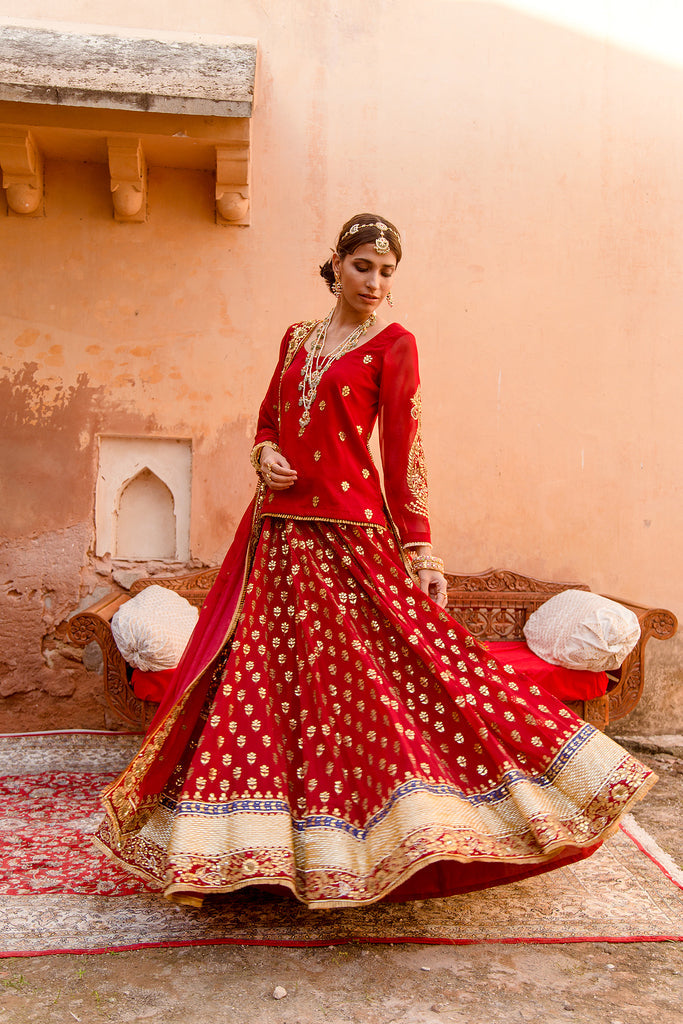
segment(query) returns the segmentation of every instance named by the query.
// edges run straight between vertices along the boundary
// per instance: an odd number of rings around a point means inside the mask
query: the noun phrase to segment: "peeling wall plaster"
[[[118,724],[105,706],[97,651],[82,651],[68,642],[65,629],[67,618],[117,585],[115,577],[121,570],[109,557],[97,558],[94,554],[94,501],[97,463],[97,435],[104,424],[110,430],[154,431],[156,423],[133,412],[115,407],[103,386],[92,386],[85,372],[70,386],[56,378],[42,378],[37,362],[28,362],[0,378],[0,479],[6,482],[0,512],[0,699],[0,730],[65,727],[101,727]],[[129,586],[133,578],[161,568],[142,564],[123,581]],[[187,563],[179,563],[171,571],[182,572]]]
[[[104,387],[91,387],[86,374],[82,373],[74,386],[65,386],[59,381],[38,379],[38,363],[30,362],[0,379],[0,430],[3,440],[0,450],[0,477],[12,483],[11,500],[4,500],[0,509],[0,531],[4,537],[22,537],[86,519],[92,507],[92,466],[95,455],[94,429],[98,418],[97,408],[104,399]]]
[[[84,589],[92,591],[98,583],[97,574],[83,564],[83,554],[91,545],[91,527],[86,523],[68,528],[44,533],[32,539],[2,542],[0,550],[0,696],[39,690],[55,696],[69,696],[74,693],[84,673],[80,660],[64,650],[54,630],[79,604]]]

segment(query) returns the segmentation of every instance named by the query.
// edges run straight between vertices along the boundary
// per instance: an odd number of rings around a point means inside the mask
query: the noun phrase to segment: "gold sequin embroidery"
[[[407,506],[408,510],[419,515],[428,516],[428,489],[421,429],[421,390],[419,386],[411,399],[411,416],[417,423],[416,431],[409,454],[406,480],[413,499]]]

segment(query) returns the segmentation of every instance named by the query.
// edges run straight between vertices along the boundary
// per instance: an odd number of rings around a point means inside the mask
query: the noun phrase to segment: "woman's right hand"
[[[264,447],[261,454],[260,465],[262,477],[267,486],[273,491],[284,490],[292,486],[297,481],[297,474],[283,454],[268,447]]]

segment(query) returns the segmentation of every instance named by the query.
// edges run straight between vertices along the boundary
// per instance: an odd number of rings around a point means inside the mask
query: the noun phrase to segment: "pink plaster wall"
[[[217,561],[253,488],[247,458],[256,411],[287,323],[326,312],[331,301],[316,273],[344,219],[365,208],[394,219],[404,234],[405,256],[396,282],[394,316],[416,332],[421,352],[434,542],[452,570],[472,572],[499,565],[542,577],[586,581],[593,589],[683,612],[680,353],[683,144],[683,68],[492,3],[325,2],[134,2],[123,0],[115,9],[118,25],[256,36],[260,60],[253,128],[252,226],[242,230],[214,225],[211,178],[206,173],[150,167],[148,224],[127,226],[113,222],[105,166],[52,161],[46,166],[46,218],[27,221],[0,216],[0,329],[8,444],[0,453],[15,485],[4,503],[3,532],[17,548],[55,532],[84,527],[79,551],[65,556],[61,572],[86,592],[111,572],[87,555],[92,531],[97,431],[194,437],[192,553],[199,562]],[[651,690],[634,720],[642,730],[683,729],[679,639],[663,654],[652,643]],[[107,24],[113,9],[99,0],[26,0],[21,16]],[[8,668],[6,687],[31,685],[42,627],[27,626],[32,656]],[[13,597],[13,623],[21,622],[22,600]],[[0,14],[12,16],[11,4],[0,0]]]

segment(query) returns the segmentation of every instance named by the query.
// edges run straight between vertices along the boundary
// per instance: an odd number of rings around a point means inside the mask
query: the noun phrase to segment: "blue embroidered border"
[[[299,834],[313,828],[326,828],[339,829],[361,840],[366,839],[370,831],[386,817],[398,801],[413,793],[420,791],[439,796],[452,796],[466,801],[473,805],[494,804],[508,797],[513,784],[526,781],[541,787],[549,786],[567,764],[595,733],[594,727],[586,724],[564,745],[543,775],[530,777],[520,770],[508,771],[505,782],[488,792],[467,796],[457,787],[446,784],[430,784],[418,779],[409,780],[398,787],[383,807],[372,817],[363,829],[340,818],[330,815],[311,815],[301,819],[292,818],[292,828]],[[264,800],[243,799],[220,804],[206,803],[198,801],[183,801],[175,805],[166,798],[163,804],[177,815],[225,816],[243,812],[268,814],[274,813],[291,815],[291,806],[285,801],[272,799]]]

